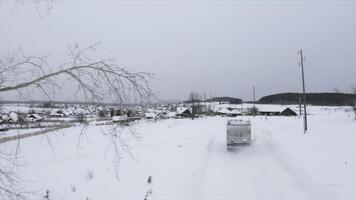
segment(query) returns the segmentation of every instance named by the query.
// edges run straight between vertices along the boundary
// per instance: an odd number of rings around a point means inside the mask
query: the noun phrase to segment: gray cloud
[[[98,1],[64,1],[54,6],[49,15],[41,19],[30,3],[12,10],[13,2],[9,1],[1,2],[0,51],[2,55],[12,51],[21,46],[25,52],[36,54],[52,53],[51,62],[59,65],[64,59],[64,52],[69,44],[77,42],[84,46],[101,41],[98,54],[105,57],[114,57],[118,62],[132,70],[156,73],[157,80],[152,83],[153,89],[159,93],[161,99],[185,99],[190,91],[205,92],[214,96],[219,95],[241,97],[247,100],[252,98],[252,85],[256,86],[258,97],[272,93],[289,91],[294,92],[301,90],[297,50],[303,48],[306,58],[306,74],[307,92],[331,91],[335,86],[345,91],[349,89],[351,84],[356,84],[355,76],[356,72],[356,3],[331,1],[296,2],[262,1],[250,2],[240,1],[167,1],[134,2],[122,1]],[[61,96],[69,96],[69,92],[66,88]]]

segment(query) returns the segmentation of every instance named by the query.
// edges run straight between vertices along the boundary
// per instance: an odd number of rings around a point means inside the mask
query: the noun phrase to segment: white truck
[[[250,121],[236,120],[228,120],[227,125],[227,133],[226,137],[227,149],[229,150],[234,147],[240,145],[245,145],[245,144],[249,145],[251,142],[251,125]]]

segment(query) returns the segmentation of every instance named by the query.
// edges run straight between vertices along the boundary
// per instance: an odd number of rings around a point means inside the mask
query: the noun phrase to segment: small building
[[[167,115],[168,118],[174,118],[176,116],[176,112],[168,112]]]
[[[238,110],[230,107],[221,107],[223,108],[219,108],[215,113],[222,116],[235,117],[241,115],[242,115],[241,111]]]
[[[156,118],[161,119],[165,119],[169,118],[168,115],[168,113],[164,111],[162,112],[157,114]]]
[[[280,111],[270,110],[261,110],[257,111],[257,114],[267,116],[276,116],[280,115]]]
[[[128,116],[126,115],[122,115],[120,116],[116,116],[112,117],[113,124],[114,123],[118,123],[127,122],[128,120]]]
[[[1,115],[0,113],[0,123],[6,123],[8,120],[8,116],[6,115]]]
[[[26,118],[24,116],[20,115],[17,120],[16,123],[22,125],[27,124],[28,123]]]
[[[0,132],[4,132],[9,130],[9,127],[5,125],[0,124]]]
[[[287,116],[297,116],[297,113],[288,107],[287,108],[282,111],[281,111],[280,115]]]
[[[227,115],[231,112],[228,108],[224,107],[219,108],[216,112],[218,115],[225,116],[229,116]]]
[[[259,115],[272,116],[297,116],[297,113],[293,111],[293,110],[288,107],[286,108],[281,111],[271,109],[267,109],[259,110],[258,113]]]
[[[155,119],[157,115],[157,114],[153,112],[149,112],[144,114],[146,119]]]
[[[17,121],[19,117],[17,113],[13,112],[12,111],[9,115],[9,117],[8,122],[13,123],[17,123]]]
[[[177,109],[176,116],[183,117],[192,117],[192,113],[189,108],[183,107],[178,107]]]
[[[38,122],[43,120],[43,117],[38,114],[34,113],[35,114],[30,114],[27,116],[27,120],[30,122]]]
[[[63,110],[62,112],[63,116],[68,117],[74,114],[73,113],[73,112],[69,110]]]
[[[64,115],[62,111],[63,110],[51,110],[50,114],[48,115],[51,117],[63,117]]]

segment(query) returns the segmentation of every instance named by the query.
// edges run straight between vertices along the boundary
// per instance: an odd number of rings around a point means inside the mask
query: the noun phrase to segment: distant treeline
[[[229,102],[231,104],[241,104],[243,102],[242,99],[238,98],[230,97],[213,97],[215,98],[207,99],[207,102]]]
[[[306,96],[306,100],[307,104],[320,105],[350,105],[351,103],[356,101],[356,94],[338,93],[307,93]],[[277,94],[265,96],[259,99],[259,103],[270,104],[298,104],[299,102],[299,98],[301,97],[301,93],[279,93],[281,94]]]
[[[219,102],[223,103],[227,102],[231,104],[241,104],[243,102],[242,99],[238,98],[230,97],[215,97],[213,98],[208,99],[205,101],[210,102]],[[192,100],[186,100],[188,101],[184,101],[183,103],[192,103]],[[195,102],[203,102],[203,100],[202,100],[198,99],[200,100],[195,100]]]

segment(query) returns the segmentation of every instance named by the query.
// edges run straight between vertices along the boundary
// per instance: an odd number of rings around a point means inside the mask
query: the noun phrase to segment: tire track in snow
[[[259,135],[259,139],[262,139],[263,143],[272,159],[282,167],[286,173],[288,173],[295,181],[295,186],[305,194],[307,198],[312,200],[317,199],[323,200],[325,199],[329,199],[333,196],[325,191],[321,191],[321,188],[318,188],[317,186],[305,170],[300,167],[298,167],[296,163],[294,163],[287,157],[290,157],[276,147],[272,135],[271,137],[271,132],[262,128],[256,127],[262,131]]]
[[[202,182],[203,182],[208,167],[208,163],[210,162],[212,156],[212,152],[214,144],[214,141],[216,137],[216,135],[214,135],[209,138],[209,139],[207,147],[206,152],[204,155],[204,159],[203,160],[199,165],[199,167],[195,170],[194,177],[194,181],[192,187],[192,196],[190,199],[198,200],[201,199],[199,196],[200,191]]]

